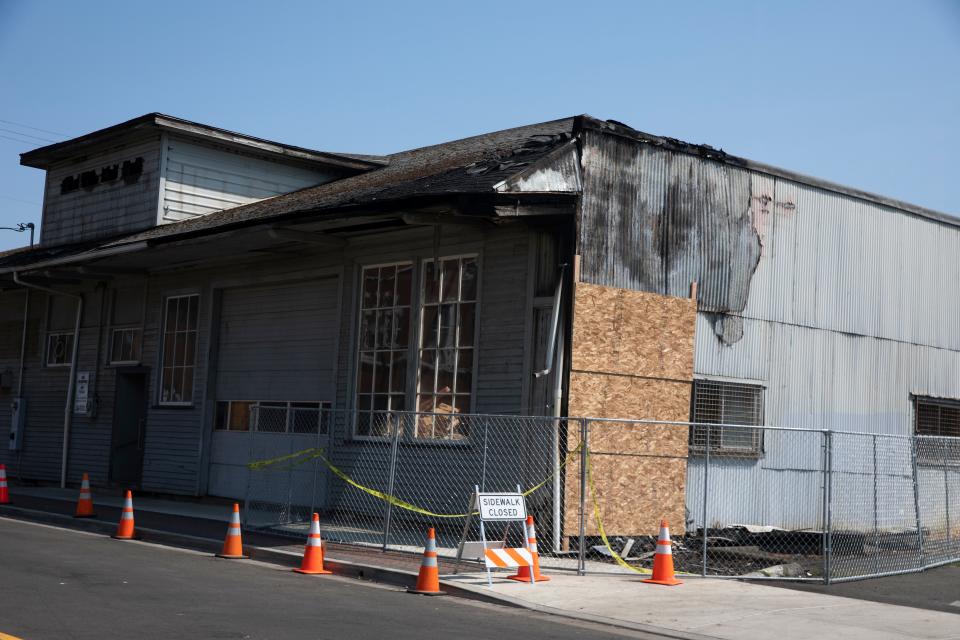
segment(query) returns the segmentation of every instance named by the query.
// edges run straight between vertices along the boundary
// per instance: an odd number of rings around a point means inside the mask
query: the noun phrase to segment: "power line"
[[[37,145],[36,141],[27,140],[16,138],[11,137],[0,134],[0,138],[20,143],[26,145]]]
[[[64,133],[35,127],[13,121],[5,120],[0,118],[0,122],[7,124],[21,127],[41,132],[55,135],[65,137],[69,135]]]
[[[54,143],[58,142],[58,140],[51,139],[33,135],[33,134],[24,133],[14,130],[4,128],[0,127],[0,131],[2,131],[24,137],[31,138],[41,141],[47,142]]]

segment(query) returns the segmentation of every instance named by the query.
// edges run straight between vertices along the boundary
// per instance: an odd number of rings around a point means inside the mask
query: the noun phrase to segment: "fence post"
[[[872,441],[873,475],[873,498],[874,520],[874,537],[873,541],[874,547],[874,573],[879,573],[879,554],[877,550],[879,549],[879,532],[878,499],[878,480],[877,457],[877,434],[872,434]]]
[[[708,478],[710,462],[711,433],[711,429],[708,425],[707,430],[704,461],[702,507],[702,535],[703,539],[702,546],[702,575],[704,578],[707,574],[707,547],[708,525],[708,509],[707,505],[708,497]],[[695,425],[692,429],[696,429]]]
[[[911,443],[911,457],[913,481],[913,487],[917,533],[916,536],[919,560],[919,567],[922,568],[926,565],[925,558],[925,554],[919,498],[917,455],[917,448],[918,436],[913,435],[910,439]]]
[[[587,475],[588,453],[588,444],[589,430],[588,423],[586,418],[581,418],[581,436],[580,441],[581,445],[580,484],[580,508],[579,531],[578,560],[578,575],[585,575],[585,559],[586,505]]]
[[[246,528],[249,526],[249,518],[251,499],[251,494],[253,490],[254,480],[254,470],[247,466],[247,486],[243,509],[242,522],[243,527]],[[254,439],[256,431],[249,428],[247,434],[249,441],[248,454],[247,458],[249,463],[256,461],[254,456],[256,451]],[[254,406],[251,411],[256,412],[258,408]]]
[[[395,483],[396,469],[400,431],[399,419],[394,419],[394,415],[390,415],[391,422],[393,423],[394,430],[391,447],[387,494],[393,496]],[[386,503],[386,509],[384,525],[384,534],[382,546],[382,551],[386,552],[388,548],[392,514],[392,503],[388,500]]]
[[[944,490],[947,542],[948,553],[953,554],[952,543],[951,516],[950,511],[950,502],[949,481],[947,459],[946,451],[948,442],[941,440],[942,465],[944,481]]]
[[[832,565],[831,567],[832,554],[832,431],[824,429],[823,454],[823,518],[824,528],[822,534],[823,562],[824,584],[830,584]]]

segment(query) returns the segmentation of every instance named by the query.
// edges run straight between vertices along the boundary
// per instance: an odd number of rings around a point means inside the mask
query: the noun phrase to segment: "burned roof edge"
[[[689,155],[742,168],[855,198],[906,212],[919,217],[950,226],[960,228],[960,218],[949,214],[900,200],[815,177],[726,153],[709,145],[688,143],[678,139],[650,134],[632,128],[615,120],[600,120],[588,115],[577,116],[578,131],[583,129],[594,130],[630,139],[642,143]]]

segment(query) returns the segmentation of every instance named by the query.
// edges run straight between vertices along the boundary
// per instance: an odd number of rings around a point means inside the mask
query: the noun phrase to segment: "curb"
[[[645,633],[678,640],[717,640],[713,637],[639,623],[634,623],[592,614],[567,610],[528,602],[493,593],[482,586],[467,585],[455,580],[441,580],[439,585],[451,596],[491,604],[527,610],[547,615]],[[0,506],[0,516],[99,534],[110,535],[116,528],[116,524],[93,518],[77,519],[71,516],[7,504]],[[335,575],[405,588],[416,581],[417,573],[404,570],[325,557],[324,563]],[[213,539],[147,528],[136,527],[141,536],[140,541],[207,552],[214,554],[222,548],[222,542]],[[251,559],[283,566],[297,567],[301,558],[298,553],[265,547],[244,545]]]

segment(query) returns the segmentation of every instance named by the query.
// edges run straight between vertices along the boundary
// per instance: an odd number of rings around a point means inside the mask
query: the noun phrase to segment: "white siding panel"
[[[161,224],[195,217],[272,197],[329,181],[333,176],[318,170],[244,155],[187,141],[176,137],[170,137],[167,142],[165,177]]]

